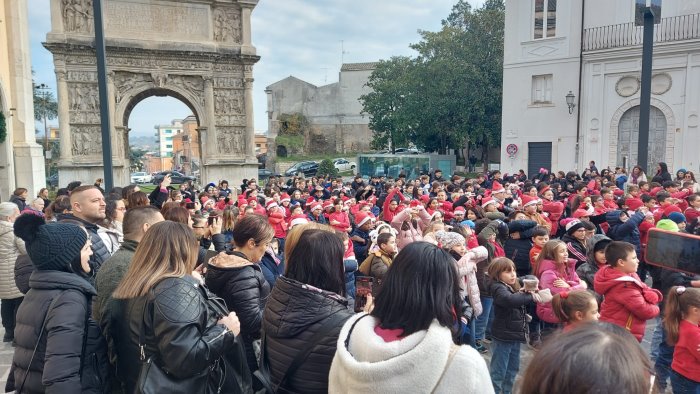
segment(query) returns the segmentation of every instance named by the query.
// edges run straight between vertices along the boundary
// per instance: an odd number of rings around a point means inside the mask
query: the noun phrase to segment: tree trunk
[[[489,144],[488,137],[485,133],[482,142],[482,155],[483,171],[484,173],[488,173],[489,169]]]

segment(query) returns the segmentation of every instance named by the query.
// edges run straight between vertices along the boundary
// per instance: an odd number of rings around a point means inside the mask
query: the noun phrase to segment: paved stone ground
[[[11,364],[14,350],[10,343],[0,342],[0,392],[4,391],[5,385]],[[532,349],[525,345],[523,345],[521,351],[521,362],[520,373],[516,379],[516,386],[517,388],[517,383],[535,353]],[[643,340],[642,345],[646,352],[649,353],[652,332],[655,326],[654,320],[648,321],[645,336]],[[490,362],[491,354],[489,352],[483,355],[488,365]],[[0,334],[4,334],[4,329],[0,326]]]

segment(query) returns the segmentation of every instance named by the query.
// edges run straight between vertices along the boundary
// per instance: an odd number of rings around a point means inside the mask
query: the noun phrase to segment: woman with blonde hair
[[[189,384],[201,381],[224,392],[231,392],[236,384],[249,386],[251,382],[231,382],[225,378],[232,374],[223,375],[222,364],[240,361],[229,359],[237,350],[236,337],[240,331],[240,324],[235,314],[213,308],[211,300],[217,298],[202,285],[201,279],[193,272],[198,254],[198,244],[192,231],[187,225],[170,221],[165,221],[153,225],[139,244],[127,273],[113,294],[113,298],[105,311],[100,324],[107,339],[112,360],[116,360],[117,377],[124,391],[130,393],[137,392],[137,384],[146,361],[155,364],[150,367],[162,369],[173,379],[182,382],[182,391]]]

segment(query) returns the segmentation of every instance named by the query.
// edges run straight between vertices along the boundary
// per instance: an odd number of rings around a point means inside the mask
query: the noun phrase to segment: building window
[[[167,134],[172,134],[172,130],[168,129],[166,129],[165,132]]]
[[[557,0],[535,0],[534,21],[534,39],[538,39],[555,37],[556,33],[556,12]]]
[[[167,144],[166,147],[166,149],[172,149],[173,147],[173,145],[171,144]]]
[[[553,74],[548,74],[546,75],[536,75],[532,77],[532,89],[531,94],[532,100],[532,104],[552,104],[552,88]]]

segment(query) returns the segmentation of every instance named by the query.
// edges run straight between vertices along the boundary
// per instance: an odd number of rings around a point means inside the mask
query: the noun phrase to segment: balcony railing
[[[636,26],[634,22],[596,27],[584,30],[583,52],[589,51],[643,45],[643,26]],[[700,39],[700,14],[692,14],[688,15],[683,15],[661,19],[659,24],[655,24],[654,35],[654,42],[657,43],[679,41],[696,39]]]

